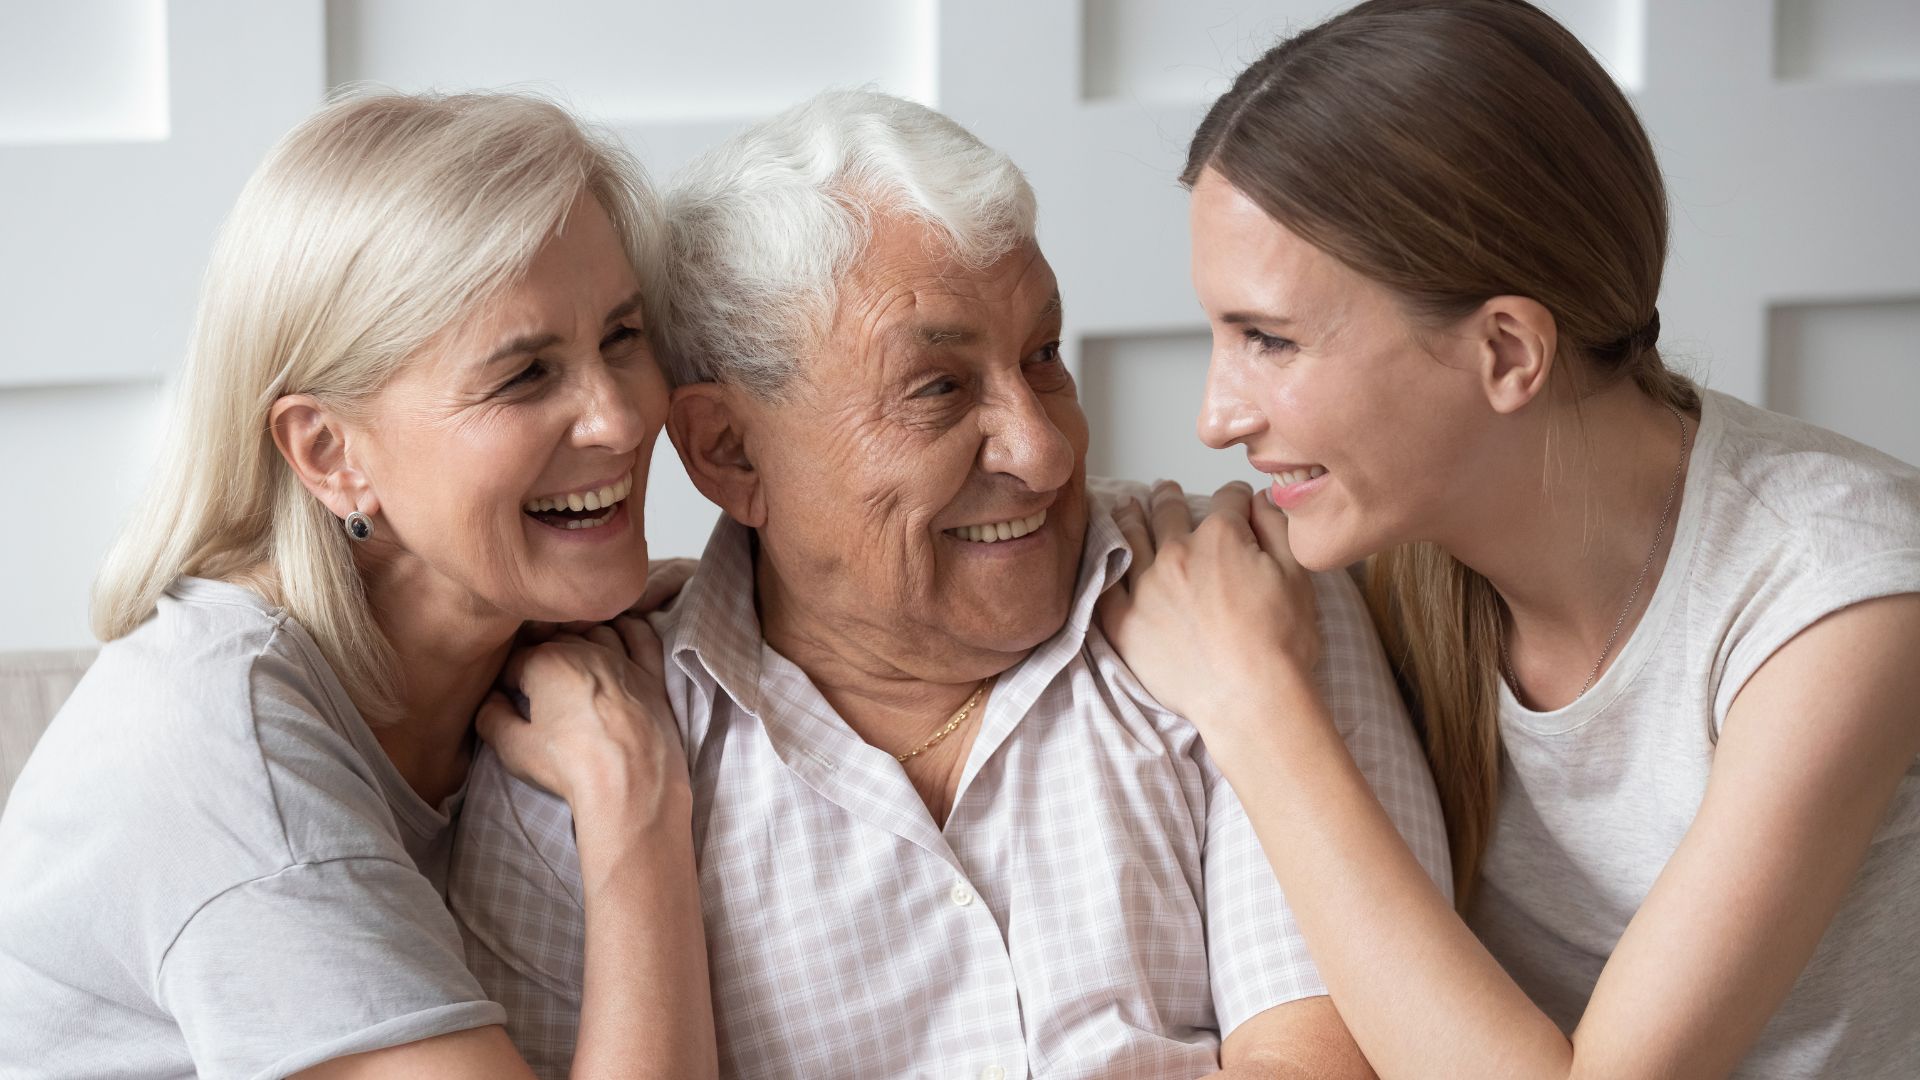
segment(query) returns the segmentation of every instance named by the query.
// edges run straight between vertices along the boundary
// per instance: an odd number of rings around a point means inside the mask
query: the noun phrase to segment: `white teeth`
[[[578,512],[610,508],[623,501],[630,495],[633,484],[632,476],[626,476],[613,484],[591,491],[528,500],[523,505],[523,510],[530,513],[569,510]]]
[[[570,530],[596,528],[605,525],[614,515],[610,512],[597,518],[567,520],[564,524],[564,528]]]
[[[1024,518],[987,524],[968,525],[946,530],[947,534],[961,540],[980,543],[991,543],[1023,537],[1037,530],[1045,522],[1046,510]]]
[[[1283,487],[1299,484],[1326,474],[1327,470],[1323,467],[1315,465],[1298,469],[1269,474],[1276,483]]]

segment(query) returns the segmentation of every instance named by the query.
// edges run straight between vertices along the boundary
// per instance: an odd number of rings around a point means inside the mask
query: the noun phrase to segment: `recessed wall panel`
[[[1079,378],[1080,396],[1090,427],[1089,474],[1143,481],[1174,478],[1190,491],[1209,492],[1232,479],[1260,482],[1241,449],[1213,450],[1200,443],[1196,430],[1211,345],[1206,332],[1156,335],[1135,335],[1087,338],[1083,344]]]
[[[91,386],[0,390],[0,459],[13,463],[21,485],[40,496],[20,504],[32,510],[0,533],[0,564],[6,599],[0,603],[0,650],[77,648],[93,645],[87,611],[91,586],[108,549],[149,478],[158,447],[165,397],[158,382]]]
[[[1843,81],[1920,80],[1920,4],[1912,0],[1776,0],[1775,69],[1779,78]]]
[[[164,0],[60,0],[0,4],[0,145],[31,145],[158,140],[168,135],[166,6]]]
[[[1314,24],[1346,6],[1324,0],[1275,0],[1237,4],[1201,1],[1188,4],[1169,4],[1152,0],[1083,0],[1083,94],[1090,99],[1115,98],[1154,101],[1208,100],[1227,89],[1236,73],[1287,34]]]
[[[1324,0],[1258,0],[1242,3],[1168,3],[1163,0],[1083,0],[1083,95],[1090,100],[1115,98],[1148,101],[1205,101],[1224,92],[1241,69],[1282,39],[1344,10],[1349,4]],[[1638,88],[1643,77],[1644,0],[1551,0],[1543,5],[1588,45],[1623,85]]]
[[[929,102],[933,94],[933,0],[842,0],[830,5],[769,2],[710,4],[573,0],[536,4],[505,0],[328,0],[328,79],[334,86],[367,82],[407,89],[460,89],[523,86],[555,93],[597,120],[620,124],[762,115],[776,111],[825,87],[873,83],[883,90]]]
[[[1831,429],[1911,463],[1920,464],[1920,297],[1884,302],[1775,305],[1769,316],[1768,406]]]

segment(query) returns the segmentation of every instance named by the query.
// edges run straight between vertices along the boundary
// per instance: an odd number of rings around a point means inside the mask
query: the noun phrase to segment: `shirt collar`
[[[721,513],[695,572],[672,609],[673,622],[667,633],[666,653],[691,678],[700,669],[749,714],[761,713],[762,636],[754,590],[753,531]],[[1014,667],[1037,663],[1058,667],[1080,650],[1090,629],[1099,596],[1121,579],[1132,557],[1112,515],[1114,505],[1127,493],[1108,484],[1090,483],[1087,498],[1088,520],[1072,602],[1064,626]]]

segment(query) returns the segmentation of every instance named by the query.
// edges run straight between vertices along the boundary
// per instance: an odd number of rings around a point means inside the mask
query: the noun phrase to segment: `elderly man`
[[[666,331],[678,382],[668,427],[696,486],[725,512],[695,575],[671,611],[656,617],[672,706],[688,756],[722,1072],[735,1077],[1138,1077],[1371,1075],[1328,1000],[1241,807],[1189,724],[1149,699],[1092,623],[1096,599],[1121,579],[1130,558],[1106,496],[1090,495],[1083,471],[1088,433],[1060,347],[1061,295],[1034,237],[1033,195],[1013,164],[937,113],[880,94],[832,92],[746,132],[696,162],[670,197],[676,280]],[[545,1075],[563,1075],[575,1032],[583,977],[580,873],[565,804],[481,759],[471,781],[450,897],[478,977],[508,1009],[513,1038]],[[1429,871],[1447,885],[1445,841],[1433,790],[1356,589],[1338,573],[1319,581],[1329,693],[1357,759]]]

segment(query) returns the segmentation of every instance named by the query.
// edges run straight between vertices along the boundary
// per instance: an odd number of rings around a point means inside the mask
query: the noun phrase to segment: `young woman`
[[[0,825],[0,1072],[10,1076],[532,1077],[471,973],[443,899],[452,827],[478,728],[513,769],[571,804],[586,881],[587,980],[577,1075],[711,1076],[716,1066],[690,832],[691,794],[657,671],[627,661],[660,652],[638,619],[551,640],[517,657],[504,678],[540,704],[528,721],[493,686],[523,623],[612,619],[641,597],[648,570],[639,506],[667,395],[644,324],[659,230],[658,211],[634,162],[548,103],[516,96],[377,96],[334,103],[290,134],[247,185],[212,260],[176,421],[146,505],[111,557],[95,596],[101,656],[34,750]]]
[[[1267,497],[1230,487],[1196,530],[1172,491],[1130,522],[1136,549],[1159,552],[1104,609],[1109,634],[1155,695],[1197,723],[1249,811],[1340,1014],[1377,1070],[1386,1077],[1882,1077],[1920,1069],[1920,472],[1839,436],[1695,387],[1662,366],[1656,305],[1666,246],[1666,195],[1646,136],[1622,94],[1566,29],[1520,0],[1374,0],[1281,44],[1245,71],[1199,127],[1189,158],[1195,285],[1215,331],[1201,433],[1212,446],[1238,445],[1273,482]],[[1363,559],[1384,637],[1420,712],[1454,847],[1459,914],[1423,874],[1353,766],[1318,697],[1312,593],[1302,574]]]

